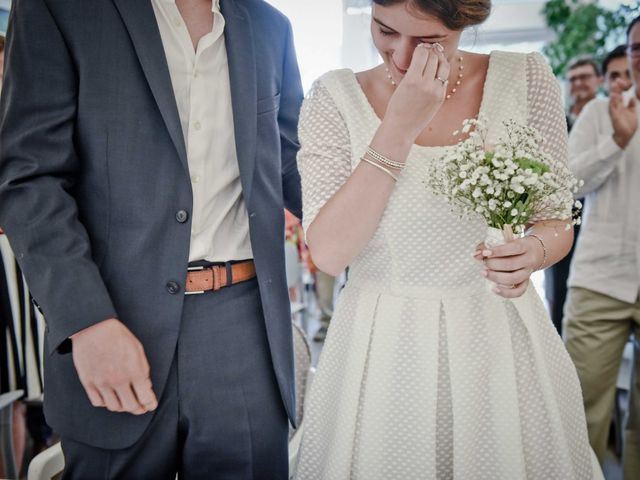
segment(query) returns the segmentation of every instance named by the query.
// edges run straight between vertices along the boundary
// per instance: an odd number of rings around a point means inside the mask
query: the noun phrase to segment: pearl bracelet
[[[541,263],[534,271],[538,271],[543,269],[545,264],[547,260],[547,250],[544,242],[541,237],[534,233],[530,233],[526,235],[532,237],[539,241],[542,247],[543,251],[543,259]]]
[[[400,162],[396,162],[381,154],[376,151],[369,146],[366,151],[365,155],[368,155],[372,159],[386,166],[394,169],[401,170],[405,168],[405,163]]]

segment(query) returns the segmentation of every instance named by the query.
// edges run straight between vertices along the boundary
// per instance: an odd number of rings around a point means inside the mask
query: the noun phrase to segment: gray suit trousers
[[[131,447],[119,450],[100,449],[65,438],[62,442],[66,466],[63,479],[97,479],[174,480],[177,471],[181,478],[214,480],[266,479],[271,480],[286,479],[288,475],[287,439],[288,435],[288,421],[276,381],[268,346],[257,281],[253,279],[215,292],[186,296],[179,339],[165,390],[150,425],[141,438]]]

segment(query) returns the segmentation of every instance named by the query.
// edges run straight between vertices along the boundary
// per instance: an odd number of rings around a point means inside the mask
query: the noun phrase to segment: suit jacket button
[[[180,291],[180,287],[178,283],[173,281],[171,281],[166,284],[166,288],[169,293],[172,294],[176,294]]]
[[[189,216],[187,211],[183,210],[179,210],[176,214],[175,219],[180,223],[184,223],[188,220]]]

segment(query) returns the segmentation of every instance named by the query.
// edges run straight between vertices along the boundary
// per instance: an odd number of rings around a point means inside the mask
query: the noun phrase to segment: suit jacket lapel
[[[255,166],[256,143],[257,133],[257,103],[256,70],[252,29],[246,9],[238,0],[221,0],[220,8],[225,20],[225,42],[228,60],[234,123],[236,148],[243,191],[245,202],[249,202]]]
[[[183,165],[188,172],[187,155],[181,125],[162,41],[150,0],[113,0],[128,30],[136,52],[145,75],[161,114]]]

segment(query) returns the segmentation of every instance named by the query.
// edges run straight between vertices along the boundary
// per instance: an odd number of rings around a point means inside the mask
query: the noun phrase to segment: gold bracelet
[[[389,175],[393,180],[397,182],[399,178],[395,175],[388,169],[372,160],[369,159],[363,156],[361,160],[375,167]]]
[[[544,242],[541,237],[534,233],[529,233],[526,235],[537,239],[540,243],[542,247],[543,251],[543,259],[541,265],[533,271],[538,271],[543,269],[545,264],[547,260],[547,250],[545,245]]]
[[[405,163],[396,162],[381,154],[376,151],[369,146],[366,151],[365,155],[368,155],[372,159],[384,165],[394,169],[401,170],[405,168]]]

